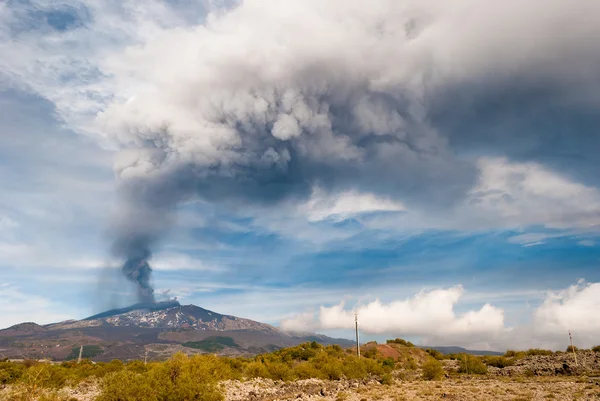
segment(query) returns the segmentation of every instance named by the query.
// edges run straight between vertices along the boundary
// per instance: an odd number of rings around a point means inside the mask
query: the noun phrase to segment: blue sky
[[[491,348],[542,346],[562,349],[569,328],[583,345],[593,345],[598,323],[589,320],[600,304],[600,187],[597,153],[600,149],[597,88],[600,71],[584,28],[597,29],[594,20],[552,4],[546,11],[563,22],[577,21],[582,26],[557,38],[553,24],[534,11],[534,2],[506,2],[502,5],[476,5],[467,24],[458,11],[469,1],[451,1],[446,5],[383,1],[375,8],[364,0],[291,3],[195,1],[106,2],[102,7],[81,2],[8,1],[0,5],[0,301],[0,328],[24,321],[43,323],[87,316],[105,309],[136,302],[135,285],[122,278],[119,267],[137,239],[150,250],[156,299],[176,297],[183,302],[296,330],[308,330],[351,338],[352,310],[358,309],[365,338],[407,337],[417,342]],[[534,48],[513,39],[529,32]],[[568,47],[569,57],[555,56]]]

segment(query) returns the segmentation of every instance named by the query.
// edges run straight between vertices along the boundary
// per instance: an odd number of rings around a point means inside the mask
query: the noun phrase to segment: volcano
[[[4,357],[26,359],[49,358],[55,360],[66,360],[76,357],[80,346],[84,346],[84,356],[97,361],[142,359],[147,356],[151,360],[163,360],[180,351],[191,354],[208,352],[232,356],[250,356],[310,341],[316,341],[323,344],[338,344],[345,347],[353,344],[351,340],[333,338],[311,333],[288,333],[270,325],[252,320],[215,312],[193,305],[182,305],[174,300],[163,302],[143,302],[123,308],[110,310],[79,320],[71,320],[45,325],[27,322],[0,331],[0,352]]]
[[[138,310],[139,311],[154,311],[167,309],[181,306],[180,303],[175,300],[169,300],[171,301],[158,302],[140,303],[132,305],[128,307],[110,310],[89,317],[82,320],[93,320],[115,316]]]

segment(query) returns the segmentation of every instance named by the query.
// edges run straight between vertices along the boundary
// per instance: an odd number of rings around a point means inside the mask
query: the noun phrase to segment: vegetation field
[[[41,361],[0,361],[0,400],[74,401],[79,400],[113,401],[264,400],[395,400],[550,400],[600,400],[600,387],[594,379],[594,361],[600,361],[600,353],[592,350],[581,351],[580,362],[589,364],[587,371],[573,369],[570,373],[546,375],[545,365],[553,361],[564,365],[570,354],[542,350],[508,351],[505,356],[444,355],[434,350],[423,350],[399,339],[384,344],[370,343],[363,346],[361,359],[354,355],[354,350],[334,346],[322,346],[315,342],[307,343],[250,358],[230,358],[209,354],[188,356],[180,352],[165,362],[119,361],[94,363],[88,360],[57,363]],[[200,346],[222,345],[228,339],[213,339]]]

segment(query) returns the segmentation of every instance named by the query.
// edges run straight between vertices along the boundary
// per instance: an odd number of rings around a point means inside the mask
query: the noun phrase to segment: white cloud
[[[508,242],[519,243],[525,245],[541,244],[547,239],[569,236],[596,235],[600,230],[600,189],[570,180],[558,172],[553,171],[538,163],[530,162],[525,163],[513,162],[505,158],[483,157],[478,160],[478,179],[465,198],[451,210],[437,211],[425,211],[417,209],[409,209],[405,213],[393,216],[384,216],[361,220],[365,227],[375,229],[414,231],[430,229],[457,230],[518,229],[539,225],[556,231],[551,233],[527,232],[510,238]]]
[[[306,331],[311,330],[352,329],[354,325],[354,311],[358,311],[360,331],[367,334],[385,334],[391,336],[405,336],[418,338],[421,345],[460,345],[475,348],[496,349],[540,347],[554,349],[564,349],[567,344],[569,329],[574,333],[578,347],[587,348],[598,344],[597,334],[600,329],[600,322],[593,317],[600,306],[600,283],[580,282],[564,290],[547,292],[542,304],[533,310],[528,323],[512,327],[505,325],[504,310],[486,303],[480,308],[457,313],[456,309],[463,295],[463,289],[459,286],[420,292],[410,298],[384,303],[378,300],[347,309],[344,302],[333,306],[321,306],[317,313],[305,312],[281,321],[281,327],[286,330]]]
[[[504,222],[505,226],[522,226],[542,224],[548,227],[561,228],[577,227],[587,228],[600,226],[600,190],[569,180],[557,172],[552,171],[537,163],[512,163],[503,158],[482,158],[479,162],[480,175],[478,183],[470,192],[467,201],[476,213],[489,215],[491,219]]]
[[[336,194],[329,194],[319,188],[315,188],[310,198],[306,203],[299,206],[299,211],[307,216],[308,221],[314,222],[329,219],[336,221],[340,221],[363,213],[380,212],[395,212],[404,211],[405,207],[399,202],[375,196],[374,194],[364,193],[360,193],[356,191],[349,191]]]
[[[63,269],[97,269],[113,265],[116,263],[108,258],[95,257],[90,250],[86,250],[84,254],[55,249],[50,243],[26,242],[14,242],[0,241],[0,266],[22,268],[37,267]]]
[[[550,291],[541,306],[534,311],[533,315],[532,330],[534,338],[539,337],[541,342],[549,344],[564,343],[567,338],[568,330],[572,331],[578,346],[583,347],[588,347],[599,344],[598,333],[600,329],[600,320],[595,317],[600,307],[600,283],[587,283],[582,280],[576,284],[559,291]]]
[[[185,270],[208,271],[218,272],[226,270],[225,268],[208,264],[200,259],[194,258],[186,254],[181,253],[163,252],[154,256],[151,262],[153,269],[158,270]]]
[[[4,328],[18,323],[22,323],[25,315],[28,321],[32,321],[39,324],[45,324],[65,320],[73,317],[73,314],[70,315],[63,305],[59,305],[49,300],[38,295],[23,292],[20,288],[10,283],[0,283],[0,305],[2,305],[2,312],[0,315],[0,328]]]
[[[387,334],[400,333],[406,336],[414,336],[421,337],[423,343],[430,343],[430,339],[445,338],[449,340],[476,336],[483,337],[495,336],[505,330],[504,323],[504,314],[502,310],[488,304],[483,305],[479,310],[471,310],[461,314],[455,312],[455,307],[464,293],[460,285],[452,288],[422,291],[411,298],[385,303],[378,300],[353,308],[358,313],[361,331],[371,334]],[[354,310],[345,308],[344,302],[331,307],[321,307],[315,320],[310,314],[302,314],[298,317],[286,320],[281,323],[282,328],[289,330],[336,329],[351,329],[353,325],[353,318]]]

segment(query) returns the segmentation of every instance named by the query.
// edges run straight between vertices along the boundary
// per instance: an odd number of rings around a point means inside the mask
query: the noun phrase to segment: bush
[[[414,347],[414,344],[410,342],[400,338],[397,338],[393,340],[387,340],[387,343],[390,344],[399,344],[408,347]]]
[[[417,363],[413,357],[409,355],[404,366],[405,369],[410,370],[416,370],[418,367]]]
[[[591,350],[598,353],[599,351],[600,353],[600,345],[597,345],[593,347],[592,348]]]
[[[579,349],[575,346],[573,346],[569,345],[566,349],[566,352],[577,352],[578,350]]]
[[[96,401],[140,401],[144,400],[151,401],[158,401],[158,394],[155,388],[156,383],[151,383],[150,379],[145,375],[126,370],[109,374],[102,383],[101,394]]]
[[[380,383],[384,385],[390,385],[394,383],[394,380],[391,374],[387,373],[383,375],[380,380]]]
[[[423,371],[422,376],[425,380],[438,380],[442,378],[444,374],[444,370],[440,361],[432,357],[424,363],[422,367]]]
[[[389,374],[397,363],[391,358],[385,358],[373,347],[372,357],[356,357],[351,349],[345,350],[338,346],[323,346],[315,342],[311,342],[250,358],[231,358],[205,354],[189,357],[180,352],[165,362],[152,362],[145,364],[141,361],[121,362],[117,360],[107,363],[84,360],[80,363],[70,361],[54,365],[32,361],[26,361],[22,363],[0,362],[0,386],[9,384],[22,389],[29,395],[34,388],[38,398],[64,386],[74,386],[89,378],[102,379],[100,401],[174,400],[216,400],[221,398],[216,386],[219,381],[228,379],[260,377],[283,381],[312,378],[338,380],[342,378],[361,379],[374,376],[383,382],[390,382]],[[406,356],[411,368],[416,369],[417,365],[412,356]]]
[[[435,349],[428,348],[427,350],[426,348],[426,352],[433,357],[438,360],[442,360],[444,358],[444,354],[441,352]]]
[[[188,357],[184,354],[178,353],[165,363],[152,364],[146,373],[141,373],[125,370],[107,375],[103,382],[101,394],[96,400],[101,401],[159,401],[163,400],[176,401],[196,400],[209,401],[219,401],[224,398],[217,387],[217,381],[230,378],[229,366],[217,357],[211,356],[200,356]]]
[[[379,354],[379,353],[376,347],[375,347],[365,350],[362,354],[362,356],[366,358],[377,358]]]
[[[20,363],[11,362],[5,361],[7,362],[0,362],[0,385],[12,384],[18,381],[25,373],[27,368],[24,364]]]
[[[268,378],[275,380],[279,380],[288,381],[294,379],[295,375],[293,371],[288,364],[281,362],[270,362],[266,366],[268,373]]]
[[[521,359],[530,356],[535,356],[539,355],[546,356],[550,356],[554,354],[554,352],[550,350],[539,349],[530,349],[523,351],[507,350],[504,356],[510,358],[516,358]]]
[[[486,356],[482,358],[484,363],[489,366],[497,367],[498,368],[503,368],[505,367],[514,365],[514,360],[513,358],[509,358],[502,356]]]
[[[393,369],[395,365],[395,363],[394,359],[390,358],[387,358],[383,360],[382,364],[384,368]]]
[[[245,367],[244,371],[244,375],[248,378],[269,377],[269,372],[264,364],[257,361],[248,363]]]
[[[473,355],[463,354],[463,356],[459,359],[460,361],[459,373],[478,374],[487,374],[487,368],[486,366],[479,357]]]

